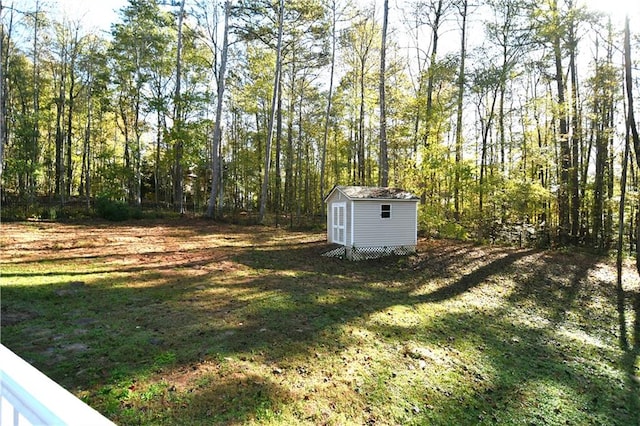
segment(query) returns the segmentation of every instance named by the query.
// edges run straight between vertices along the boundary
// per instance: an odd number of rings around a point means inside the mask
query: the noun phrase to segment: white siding
[[[416,245],[417,241],[416,227],[417,213],[417,202],[411,201],[381,200],[366,200],[356,201],[353,234],[354,241],[347,245],[358,247],[375,247]],[[391,205],[391,218],[381,218],[381,208],[383,204]]]
[[[326,201],[327,209],[327,242],[334,242],[332,237],[333,211],[333,203],[346,203],[345,240],[346,238],[345,246],[352,246],[352,206],[353,202],[346,197],[339,191],[335,191]]]

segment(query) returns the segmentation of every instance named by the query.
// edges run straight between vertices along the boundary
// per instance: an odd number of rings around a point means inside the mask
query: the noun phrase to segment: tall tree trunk
[[[607,195],[608,181],[613,178],[609,173],[609,142],[607,136],[613,128],[614,112],[614,96],[611,83],[618,78],[609,67],[600,64],[611,64],[613,59],[613,34],[611,26],[609,26],[607,45],[607,52],[604,62],[596,56],[595,61],[595,78],[598,83],[595,89],[592,115],[595,117],[591,138],[594,139],[595,152],[594,188],[592,210],[592,234],[593,246],[600,250],[604,250],[610,237],[605,226],[605,199]],[[586,163],[582,165],[583,181],[582,186],[586,184],[588,169],[588,161],[589,155],[585,155]]]
[[[633,142],[633,147],[636,157],[636,162],[638,165],[640,158],[640,135],[638,135],[638,129],[633,111],[633,78],[631,74],[631,36],[629,28],[629,15],[627,15],[624,28],[624,58],[625,82],[627,93],[627,106],[628,110],[627,117],[627,125],[631,131],[631,135]],[[636,269],[640,275],[640,253],[636,249]],[[640,292],[636,296],[637,299],[635,305],[640,307]],[[640,240],[640,231],[636,235],[636,248]],[[640,314],[636,312],[636,321]],[[636,346],[638,344],[636,339]],[[640,205],[637,207],[640,209]]]
[[[268,191],[271,157],[271,150],[278,94],[280,89],[282,53],[283,22],[284,18],[284,0],[279,0],[279,15],[277,45],[277,51],[275,69],[274,83],[267,139],[265,149],[264,174],[262,184],[258,222],[263,224],[265,219]]]
[[[426,128],[424,140],[424,145],[429,147],[430,141],[430,131],[432,123],[431,122],[433,111],[433,96],[435,80],[435,73],[437,58],[439,38],[440,34],[439,33],[441,21],[444,12],[443,7],[443,0],[438,0],[438,2],[434,17],[432,29],[432,46],[430,58],[430,62],[428,71],[426,109]]]
[[[365,185],[365,136],[364,127],[365,105],[365,97],[364,93],[365,89],[365,70],[366,54],[361,59],[359,74],[359,109],[358,120],[357,143],[357,185]]]
[[[485,122],[482,126],[482,136],[481,159],[480,167],[479,188],[479,212],[482,217],[484,205],[484,184],[486,172],[486,162],[489,139],[489,134],[495,114],[495,108],[498,97],[499,86],[496,87],[492,95],[491,105],[486,120],[480,120]]]
[[[627,97],[627,111],[625,145],[622,174],[620,185],[621,192],[619,206],[619,215],[618,232],[616,265],[617,269],[617,305],[619,316],[620,338],[620,344],[623,350],[628,350],[629,346],[628,342],[625,309],[626,311],[625,294],[622,278],[623,250],[624,218],[626,187],[627,169],[630,146],[629,139],[635,127],[635,120],[633,112],[632,73],[630,43],[629,16],[627,16],[625,21],[624,44],[625,85]],[[640,158],[640,141],[636,129],[633,141],[636,159]],[[637,259],[636,263],[638,272],[640,273],[640,267]],[[640,314],[636,311],[636,319]],[[638,235],[638,240],[640,240],[640,232]],[[638,345],[637,340],[634,344]]]
[[[182,160],[184,147],[182,123],[182,102],[181,95],[182,61],[183,25],[185,0],[181,0],[178,21],[178,34],[176,60],[176,83],[174,99],[174,126],[175,130],[174,135],[175,139],[174,144],[175,163],[174,166],[174,206],[180,213],[184,213],[183,194],[183,169]]]
[[[127,199],[130,199],[131,195],[131,166],[130,143],[130,125],[122,98],[119,103],[120,107],[119,110],[122,122],[121,130],[123,134],[125,143],[123,157],[125,172],[128,175],[124,178],[126,179],[127,195]]]
[[[281,162],[282,140],[282,90],[278,90],[278,96],[276,122],[276,134],[275,138],[276,142],[275,165],[275,189],[274,200],[275,226],[279,226],[279,218],[281,202],[281,188],[282,184],[281,173]],[[291,62],[295,63],[295,59]]]
[[[74,101],[72,91],[75,84],[73,73],[71,70],[70,75],[70,94],[67,112],[67,123],[65,135],[66,137],[66,141],[65,145],[66,149],[65,162],[66,160],[65,170],[66,174],[65,181],[65,193],[67,196],[71,196],[72,190],[73,166],[73,160],[72,156],[73,152],[73,148],[72,144],[73,138],[73,131],[72,127],[73,119],[73,113]]]
[[[285,197],[284,202],[292,224],[294,208],[294,186],[295,188],[293,175],[294,169],[294,158],[293,135],[295,104],[295,99],[293,95],[289,97],[287,113],[287,137],[286,150],[285,173]],[[295,67],[295,62],[292,63],[291,79],[289,89],[291,94],[295,93],[296,72]]]
[[[571,239],[574,244],[578,243],[580,231],[580,198],[579,187],[580,149],[582,140],[581,129],[579,125],[578,92],[578,83],[576,57],[577,41],[575,33],[575,19],[573,16],[573,1],[568,1],[569,12],[571,15],[569,29],[569,46],[570,58],[569,67],[571,87],[571,126],[572,130],[571,145],[571,165],[569,177],[570,179],[569,185],[571,189],[571,209],[570,213],[571,229]]]
[[[154,182],[154,199],[156,206],[156,208],[159,207],[160,179],[160,164],[161,142],[162,138],[161,117],[161,113],[159,109],[156,112],[156,144],[155,149]]]
[[[66,181],[66,189],[65,193],[69,196],[71,196],[72,189],[73,167],[73,160],[72,156],[73,152],[73,148],[72,144],[73,138],[73,117],[75,102],[75,94],[74,94],[76,82],[75,70],[78,45],[78,28],[76,28],[74,39],[72,43],[69,61],[69,93],[67,114],[66,147]]]
[[[320,171],[320,191],[321,199],[323,199],[325,195],[325,181],[326,169],[327,147],[329,132],[332,105],[335,67],[336,48],[337,40],[336,32],[337,10],[336,0],[331,0],[331,60],[330,67],[329,86],[327,98],[327,105],[325,115],[324,129],[323,138]]]
[[[139,207],[141,206],[142,199],[141,195],[142,185],[142,159],[141,161],[142,153],[141,140],[142,134],[142,130],[140,122],[141,102],[140,96],[141,90],[137,90],[135,109],[135,119],[134,123],[135,139],[135,172],[133,189],[134,201],[135,205]]]
[[[40,94],[40,86],[39,41],[39,31],[40,19],[39,19],[41,4],[40,0],[36,0],[34,18],[33,62],[33,131],[31,145],[31,155],[29,159],[30,163],[28,182],[30,199],[35,193],[35,170],[38,164],[39,138]]]
[[[83,178],[84,186],[83,191],[86,198],[87,211],[90,209],[91,191],[91,155],[92,157],[91,146],[92,118],[93,112],[91,90],[92,83],[90,80],[87,101],[87,118],[85,130],[83,152],[83,170],[84,180]]]
[[[624,228],[626,191],[627,183],[627,173],[629,158],[630,145],[629,141],[630,137],[630,129],[629,120],[627,120],[625,140],[625,145],[620,186],[619,214],[617,246],[616,268],[617,274],[616,290],[617,296],[617,305],[619,316],[620,338],[620,344],[623,350],[628,350],[628,344],[626,318],[624,314],[625,310],[625,292],[623,286],[622,276],[623,254]]]
[[[66,95],[65,91],[66,69],[66,59],[63,54],[62,61],[64,62],[59,65],[60,71],[58,93],[56,104],[56,120],[55,143],[55,193],[59,198],[61,204],[64,204],[65,192],[65,187],[64,182],[65,178],[64,169],[65,162],[64,161],[64,133],[63,124],[65,104]]]
[[[4,165],[5,130],[5,91],[4,76],[5,68],[4,70],[5,52],[5,35],[4,24],[0,21],[0,182],[4,182],[2,180]],[[0,0],[0,18],[2,15],[3,9],[2,0]],[[1,202],[2,197],[0,195],[0,209],[3,202]]]
[[[216,114],[211,155],[211,169],[212,175],[211,190],[207,212],[207,217],[214,218],[215,212],[216,201],[218,197],[218,191],[219,177],[221,173],[220,166],[220,158],[219,154],[221,142],[221,132],[222,110],[225,87],[225,80],[228,51],[228,23],[230,7],[230,1],[226,0],[225,5],[225,18],[222,50],[220,66],[218,74]]]
[[[384,187],[388,186],[389,176],[388,151],[387,134],[386,105],[385,93],[386,77],[386,44],[389,8],[388,0],[384,0],[383,15],[383,24],[381,40],[380,67],[379,95],[380,99],[380,166],[380,173],[379,182],[380,186]]]
[[[556,26],[552,40],[555,64],[555,75],[557,90],[557,94],[559,121],[559,133],[557,136],[559,140],[560,150],[560,174],[558,196],[558,235],[560,244],[565,244],[569,243],[570,221],[569,182],[569,173],[571,165],[571,155],[568,138],[569,137],[565,95],[565,89],[561,48],[561,38],[559,32],[559,25]],[[559,12],[557,4],[557,0],[552,0],[552,10],[554,22],[558,24],[559,19]]]
[[[465,72],[466,46],[466,36],[467,20],[468,0],[463,0],[460,9],[460,14],[462,19],[461,36],[460,61],[460,65],[457,84],[457,92],[456,107],[457,111],[456,118],[455,151],[455,165],[454,188],[454,219],[459,222],[462,208],[461,197],[461,170],[463,158],[463,138],[462,134],[463,114],[463,102],[466,77]]]

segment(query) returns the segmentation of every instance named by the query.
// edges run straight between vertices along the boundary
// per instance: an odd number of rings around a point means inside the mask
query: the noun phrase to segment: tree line
[[[380,1],[366,5],[345,0],[255,0],[217,1],[193,0],[129,0],[107,34],[84,28],[82,22],[57,16],[43,0],[7,4],[0,1],[0,154],[3,215],[39,215],[43,205],[64,207],[75,202],[91,210],[98,199],[117,201],[137,208],[188,211],[216,218],[252,215],[260,222],[299,224],[323,220],[323,197],[335,184],[398,186],[420,195],[420,229],[426,233],[486,240],[510,234],[547,243],[580,244],[604,250],[611,248],[620,231],[633,250],[638,211],[636,151],[623,155],[634,134],[627,127],[639,85],[633,54],[639,38],[629,31],[629,50],[625,56],[624,28],[609,17],[578,5],[572,0],[488,0],[479,4],[463,0]]]

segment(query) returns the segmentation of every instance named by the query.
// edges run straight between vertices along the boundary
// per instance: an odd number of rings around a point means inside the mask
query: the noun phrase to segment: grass
[[[142,221],[113,224],[59,224],[36,222],[1,225],[2,342],[118,424],[436,424],[583,424],[640,425],[639,342],[630,341],[631,348],[619,347],[619,318],[633,331],[635,314],[630,301],[640,287],[631,263],[625,267],[626,306],[622,313],[616,309],[615,270],[610,260],[585,254],[486,247],[451,241],[421,240],[417,256],[354,263],[320,257],[325,234],[288,232],[266,227],[240,227],[195,220],[186,222]]]

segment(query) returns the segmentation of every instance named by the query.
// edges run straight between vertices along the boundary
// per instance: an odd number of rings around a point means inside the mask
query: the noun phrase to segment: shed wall
[[[396,246],[409,246],[417,244],[417,203],[413,201],[375,200],[358,200],[353,202],[355,214],[349,226],[353,226],[353,239],[348,246],[365,247]],[[381,218],[381,208],[383,204],[391,205],[391,218]]]
[[[345,246],[352,246],[352,210],[353,201],[350,200],[339,191],[335,191],[326,201],[327,207],[327,242],[334,242],[332,234],[333,216],[333,203],[346,203],[346,227]]]

